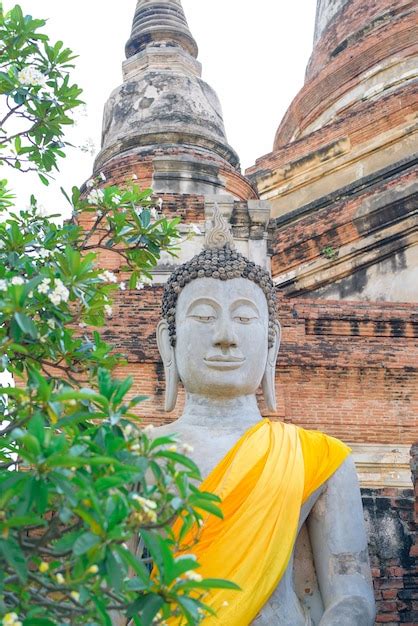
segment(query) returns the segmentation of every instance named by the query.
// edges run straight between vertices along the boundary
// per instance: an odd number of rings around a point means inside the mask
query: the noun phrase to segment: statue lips
[[[244,363],[245,359],[244,357],[238,357],[230,355],[214,355],[204,359],[206,365],[212,368],[217,369],[223,370],[230,369],[238,369]]]

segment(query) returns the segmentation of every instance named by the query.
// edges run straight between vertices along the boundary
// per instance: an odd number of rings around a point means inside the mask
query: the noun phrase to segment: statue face
[[[232,397],[254,394],[260,385],[265,371],[268,353],[268,327],[269,319],[267,302],[264,293],[258,285],[245,278],[237,278],[225,281],[211,278],[202,278],[194,280],[183,288],[179,296],[176,309],[176,325],[177,339],[175,353],[178,372],[187,392],[214,397]]]

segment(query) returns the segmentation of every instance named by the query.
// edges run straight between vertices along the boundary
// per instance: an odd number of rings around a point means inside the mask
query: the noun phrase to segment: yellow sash
[[[295,543],[302,504],[334,473],[350,453],[349,448],[336,439],[315,431],[307,431],[292,425],[264,420],[247,431],[202,484],[201,489],[219,495],[222,500],[223,521],[211,515],[205,520],[200,541],[192,550],[201,566],[197,571],[204,577],[228,579],[238,584],[242,591],[214,590],[207,602],[217,613],[217,617],[208,617],[203,622],[204,626],[247,626],[257,615],[277,586],[287,568]],[[191,539],[186,537],[185,544]]]

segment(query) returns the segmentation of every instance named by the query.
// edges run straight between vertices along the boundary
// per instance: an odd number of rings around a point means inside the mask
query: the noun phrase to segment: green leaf
[[[58,540],[53,543],[53,547],[54,553],[58,554],[62,552],[66,552],[69,550],[71,550],[75,542],[80,535],[80,531],[72,531],[74,532],[67,533]]]
[[[106,569],[109,579],[111,585],[117,592],[121,591],[123,584],[123,579],[127,572],[126,568],[122,566],[122,562],[119,556],[117,551],[113,551],[110,549],[108,549],[105,563]]]
[[[105,604],[103,601],[102,597],[98,596],[95,594],[92,595],[92,600],[96,607],[101,617],[102,617],[104,626],[112,626],[112,622],[110,618]]]
[[[200,582],[188,581],[181,583],[182,587],[186,588],[215,589],[222,589],[240,591],[241,589],[238,585],[230,581],[222,579],[216,579],[208,578]]]
[[[30,421],[28,425],[28,430],[31,435],[36,438],[41,446],[43,445],[45,438],[45,421],[41,415],[37,413]]]
[[[204,499],[197,499],[197,497],[190,498],[190,504],[195,508],[203,510],[212,514],[219,518],[223,519],[223,515],[221,509],[216,505],[214,503]]]
[[[129,608],[126,616],[131,617],[136,614],[139,614],[142,622],[146,626],[150,626],[157,613],[161,610],[165,603],[163,598],[155,593],[151,593],[136,600]]]
[[[26,315],[24,313],[16,312],[14,315],[15,320],[23,332],[35,339],[38,337],[38,332],[36,327],[33,321]]]
[[[11,528],[17,528],[25,526],[31,527],[46,526],[47,522],[41,518],[36,518],[32,516],[24,516],[20,517],[12,517],[3,522],[0,523],[0,526]]]
[[[12,539],[4,540],[0,538],[0,553],[13,571],[17,574],[22,583],[26,583],[28,577],[26,559],[19,545]]]
[[[19,438],[20,443],[23,444],[23,449],[28,451],[32,456],[36,457],[41,454],[41,449],[40,444],[37,438],[27,432],[26,434]],[[22,455],[24,450],[21,450]]]
[[[120,557],[139,577],[148,587],[151,583],[148,571],[142,562],[128,549],[120,545],[116,545],[114,548]]]
[[[141,579],[138,577],[134,577],[127,581],[125,587],[128,591],[146,591],[150,586],[150,582],[152,581],[145,582]]]
[[[93,547],[97,545],[100,541],[100,537],[90,532],[86,532],[79,537],[74,544],[73,548],[73,552],[75,556],[80,556],[84,554]]]
[[[49,186],[49,179],[47,177],[40,173],[38,173],[39,178],[41,181],[45,186]]]
[[[200,603],[194,599],[181,596],[177,596],[177,601],[183,610],[184,614],[188,620],[191,625],[199,621],[200,615],[199,611]]]
[[[160,457],[166,458],[182,465],[186,467],[192,471],[194,477],[201,479],[200,471],[196,464],[189,458],[185,456],[178,453],[166,450],[162,450],[157,452],[155,456]]]

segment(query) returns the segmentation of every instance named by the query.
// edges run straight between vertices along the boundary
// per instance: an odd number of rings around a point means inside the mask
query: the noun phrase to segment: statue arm
[[[308,527],[319,585],[324,604],[325,610],[319,626],[373,626],[375,617],[375,605],[368,553],[367,541],[361,497],[354,461],[350,456],[328,481],[324,491],[316,503],[308,519]]]

